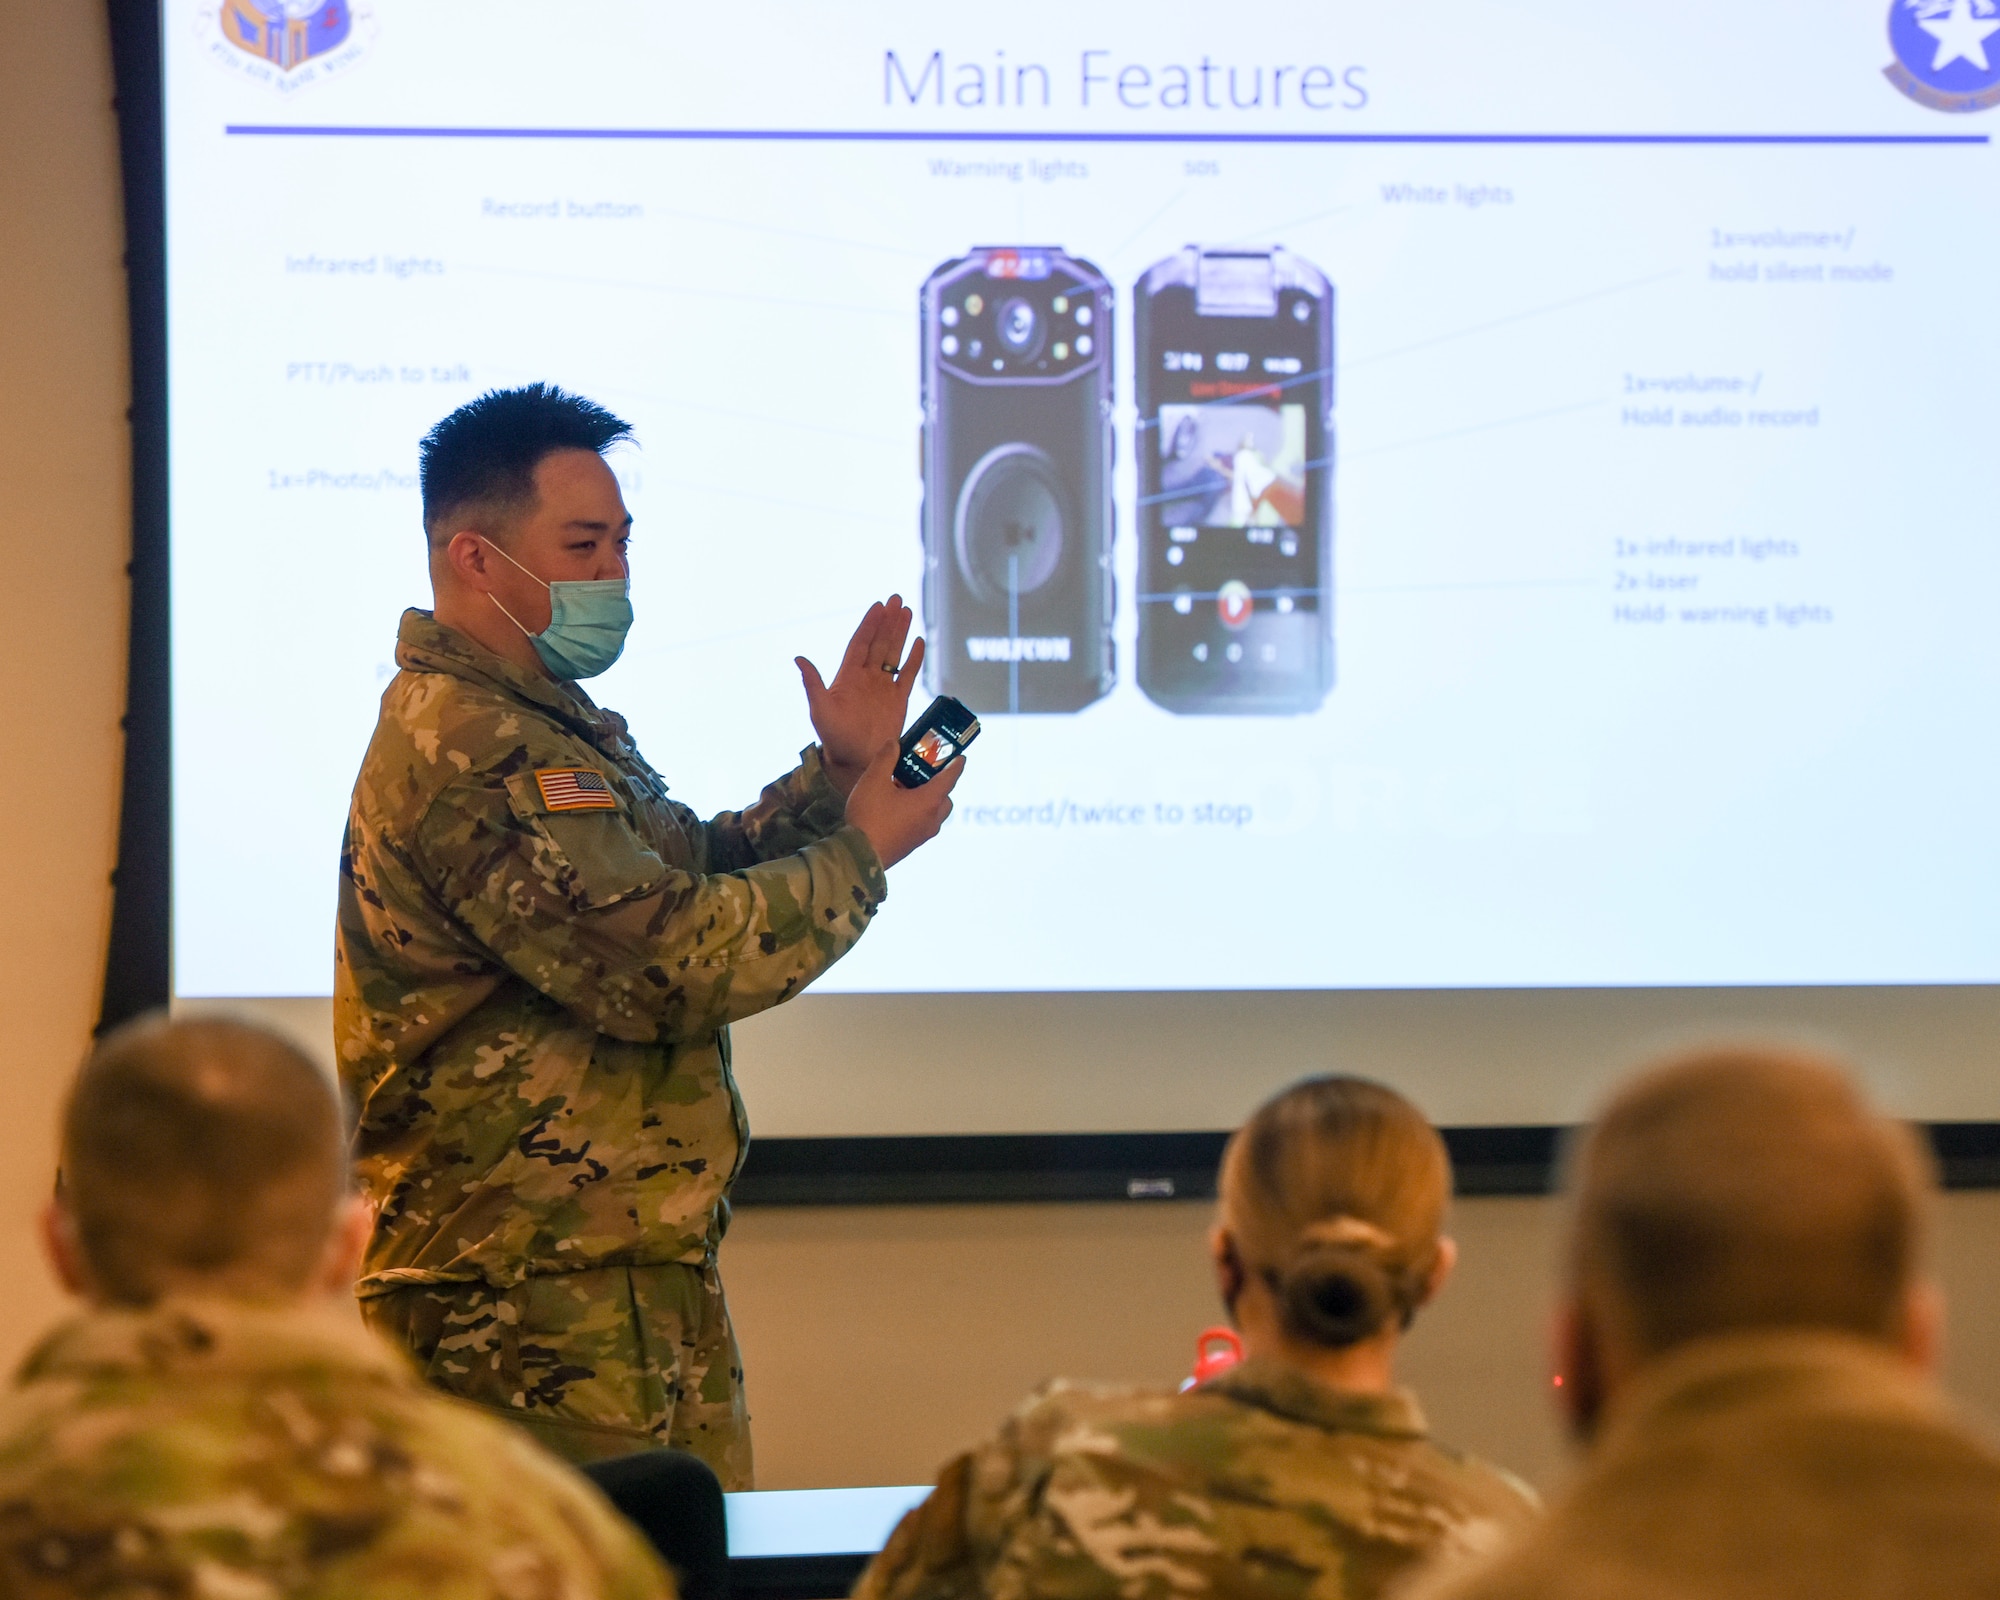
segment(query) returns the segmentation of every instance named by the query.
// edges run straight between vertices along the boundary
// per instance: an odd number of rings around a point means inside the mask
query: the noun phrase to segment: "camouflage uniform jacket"
[[[1613,1396],[1584,1466],[1538,1528],[1492,1561],[1423,1588],[1427,1600],[1899,1600],[1990,1600],[2000,1593],[2000,1449],[1896,1349],[1832,1330],[1782,1329],[1728,1333],[1694,1340],[1649,1363]]]
[[[1187,1394],[1102,1390],[1055,1384],[1016,1413],[996,1440],[948,1464],[931,1496],[904,1519],[854,1590],[858,1600],[1176,1600],[1213,1595],[1278,1600],[1363,1600],[1434,1558],[1467,1556],[1496,1547],[1534,1516],[1533,1494],[1506,1474],[1431,1443],[1410,1396],[1335,1392],[1282,1363],[1252,1359]]]
[[[391,1351],[331,1312],[177,1300],[146,1311],[97,1311],[54,1331],[30,1356],[0,1406],[0,1593],[10,1596],[204,1597],[208,1600],[349,1600],[358,1596],[420,1600],[672,1600],[674,1585],[650,1550],[583,1481],[508,1425],[426,1389]]]
[[[726,1024],[794,996],[856,942],[887,890],[880,863],[811,751],[750,810],[703,822],[668,797],[615,714],[598,709],[575,686],[527,674],[416,610],[403,616],[394,678],[355,787],[342,859],[335,978],[335,1044],[343,1081],[360,1105],[357,1169],[380,1213],[358,1292],[365,1296],[413,1284],[480,1281],[509,1288],[532,1276],[605,1266],[700,1262],[712,1254],[727,1193],[748,1139],[730,1067]],[[581,769],[605,787],[547,793],[536,774]]]

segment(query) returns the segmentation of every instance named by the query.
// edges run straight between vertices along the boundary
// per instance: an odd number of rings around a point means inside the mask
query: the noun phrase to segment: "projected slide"
[[[831,665],[867,601],[897,589],[922,608],[931,691],[962,698],[984,726],[943,836],[895,871],[883,915],[822,991],[994,991],[2000,982],[2000,785],[1995,261],[2000,259],[2000,4],[1995,0],[1693,0],[1677,7],[1444,0],[1418,8],[1345,3],[932,5],[483,0],[169,0],[165,6],[171,379],[176,989],[192,997],[326,994],[339,837],[404,607],[428,603],[415,445],[431,422],[488,387],[553,379],[631,419],[641,442],[613,458],[636,522],[632,643],[591,694],[626,714],[647,757],[701,813],[746,804],[811,738],[792,655]]]

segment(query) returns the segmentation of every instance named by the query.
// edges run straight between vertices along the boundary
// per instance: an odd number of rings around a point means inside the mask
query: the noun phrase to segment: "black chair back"
[[[723,1494],[715,1473],[699,1458],[676,1450],[656,1449],[587,1463],[581,1468],[626,1518],[639,1528],[674,1572],[682,1600],[728,1600],[727,1536]]]

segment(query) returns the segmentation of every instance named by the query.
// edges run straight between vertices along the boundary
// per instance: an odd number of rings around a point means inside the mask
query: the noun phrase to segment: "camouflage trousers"
[[[740,1356],[718,1275],[713,1263],[602,1268],[530,1278],[505,1290],[481,1283],[412,1285],[361,1300],[363,1319],[380,1335],[410,1350],[431,1384],[492,1409],[530,1430],[545,1447],[578,1463],[662,1445],[703,1458],[731,1491],[752,1487],[753,1466]]]

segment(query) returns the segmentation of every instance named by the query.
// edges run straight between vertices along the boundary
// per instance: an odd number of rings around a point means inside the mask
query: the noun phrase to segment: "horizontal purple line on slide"
[[[1618,133],[1224,132],[881,130],[663,129],[228,124],[226,135],[244,137],[614,140],[725,142],[1135,144],[1405,144],[1409,145],[1800,146],[1986,145],[1989,134],[1815,133]]]

